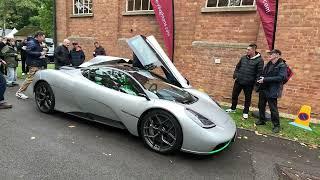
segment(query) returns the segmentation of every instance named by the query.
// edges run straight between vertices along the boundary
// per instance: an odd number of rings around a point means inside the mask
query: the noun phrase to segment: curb
[[[280,112],[279,111],[279,115],[280,117],[294,120],[296,119],[297,115],[284,113]],[[320,119],[312,118],[311,119],[311,123],[318,124],[320,124]],[[223,102],[222,101],[218,103],[222,104],[221,105],[230,107],[231,105],[231,103]],[[258,111],[259,109],[255,107],[250,107],[250,111],[252,112],[254,111]],[[239,109],[243,109],[244,107],[244,106],[239,104],[237,107]],[[269,112],[270,114],[270,111],[266,111]]]
[[[320,145],[316,145],[315,144],[316,148],[310,147],[312,145],[307,143],[296,141],[294,140],[286,137],[278,136],[271,134],[263,134],[260,136],[265,135],[270,136],[272,137],[281,139],[286,140],[293,142],[296,142],[303,146],[314,149],[320,148]],[[255,133],[255,131],[254,130],[241,127],[237,127],[237,129],[245,130],[251,132]],[[254,134],[257,136],[259,135]],[[312,146],[314,146],[313,144]]]

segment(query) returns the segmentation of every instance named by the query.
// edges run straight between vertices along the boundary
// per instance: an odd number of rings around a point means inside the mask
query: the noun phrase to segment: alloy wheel
[[[161,152],[166,152],[171,151],[176,148],[176,146],[179,134],[175,123],[174,122],[175,119],[173,119],[169,116],[167,114],[163,114],[155,113],[147,118],[144,122],[143,125],[143,137],[147,145],[153,149],[153,150]]]

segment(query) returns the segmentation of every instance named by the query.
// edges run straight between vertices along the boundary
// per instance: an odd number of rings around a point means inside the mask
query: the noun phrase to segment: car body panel
[[[126,58],[117,57],[109,56],[96,56],[96,57],[92,59],[89,61],[85,62],[78,67],[83,68],[91,66],[100,64],[106,62],[110,62],[119,60],[123,60],[127,62],[130,60]]]
[[[172,114],[178,121],[182,129],[183,140],[181,150],[188,152],[200,154],[211,154],[215,149],[221,145],[229,145],[231,140],[235,137],[236,129],[235,123],[227,113],[220,108],[218,104],[205,93],[190,87],[190,85],[183,81],[184,79],[180,73],[176,73],[174,65],[167,60],[151,59],[151,63],[161,66],[166,66],[179,82],[181,86],[186,86],[182,88],[167,84],[166,86],[173,87],[189,93],[197,99],[190,103],[183,103],[178,101],[162,99],[152,95],[151,89],[147,89],[132,76],[132,71],[136,71],[145,76],[153,76],[146,70],[141,70],[131,67],[128,59],[108,56],[103,57],[97,57],[92,60],[81,65],[79,69],[73,68],[63,68],[60,70],[42,70],[37,72],[34,78],[32,89],[40,81],[45,81],[49,84],[53,91],[55,96],[55,110],[79,116],[94,121],[121,128],[126,128],[132,135],[139,136],[138,125],[143,115],[151,110],[160,109],[164,110]],[[139,85],[144,96],[123,92],[107,87],[96,82],[83,74],[87,71],[91,74],[91,70],[95,73],[97,69],[112,70],[123,73],[135,81],[132,82]],[[215,124],[215,126],[210,128],[201,127],[195,120],[190,117],[188,108],[200,114]],[[124,66],[117,65],[120,61],[124,61]],[[155,43],[150,43],[152,48]],[[145,61],[145,65],[151,64]],[[152,49],[157,50],[160,46]]]

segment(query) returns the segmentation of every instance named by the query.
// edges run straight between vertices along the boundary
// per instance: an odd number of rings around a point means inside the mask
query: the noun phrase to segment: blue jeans
[[[6,89],[6,80],[1,72],[0,73],[0,102],[4,100],[4,93]]]
[[[12,68],[8,67],[7,70],[7,80],[8,82],[6,83],[11,84],[13,81],[14,83],[17,79],[16,68]]]

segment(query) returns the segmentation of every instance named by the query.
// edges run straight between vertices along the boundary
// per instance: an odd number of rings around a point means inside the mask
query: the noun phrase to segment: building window
[[[149,0],[126,0],[126,11],[129,12],[144,12],[153,11],[153,6],[152,8],[151,1]]]
[[[73,14],[76,15],[92,15],[92,0],[73,0]]]
[[[207,0],[206,6],[207,8],[211,8],[228,7],[242,7],[255,6],[255,1],[257,0]]]

